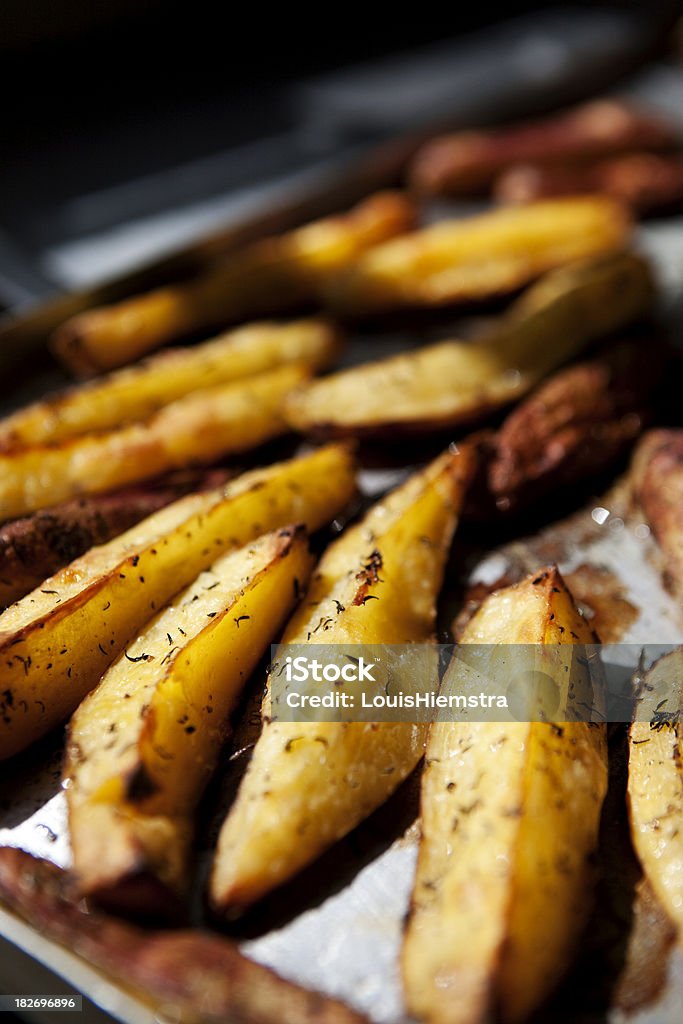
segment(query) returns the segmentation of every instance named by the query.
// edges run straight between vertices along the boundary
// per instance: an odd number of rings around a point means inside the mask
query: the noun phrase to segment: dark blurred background
[[[607,86],[671,44],[671,30],[681,10],[680,1],[538,4],[531,3],[427,5],[410,11],[333,6],[272,8],[262,4],[219,5],[205,0],[183,3],[156,0],[6,0],[0,6],[0,74],[3,79],[3,151],[0,172],[0,303],[16,309],[58,290],[98,282],[181,244],[270,195],[263,187],[306,180],[304,174],[376,141],[427,122],[462,124],[487,121],[581,97],[588,89]]]

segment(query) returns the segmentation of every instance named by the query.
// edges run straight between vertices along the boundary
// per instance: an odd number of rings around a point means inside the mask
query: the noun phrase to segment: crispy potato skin
[[[287,431],[283,410],[284,397],[310,373],[305,366],[290,365],[241,381],[193,393],[163,408],[148,420],[105,432],[72,438],[54,445],[42,445],[0,453],[0,520],[14,518],[84,493],[95,494],[196,464],[207,464],[229,454],[248,450]]]
[[[422,785],[422,834],[412,903],[402,955],[404,985],[409,1013],[431,1024],[461,1024],[487,1021],[494,1012],[503,1021],[520,1021],[542,1001],[567,967],[590,907],[588,893],[593,879],[588,859],[597,842],[600,812],[607,785],[607,759],[604,727],[582,722],[565,722],[559,727],[543,721],[474,722],[436,722],[431,728]],[[507,645],[550,644],[543,668],[567,695],[583,671],[573,652],[561,656],[556,645],[595,642],[594,635],[577,610],[556,568],[551,568],[488,597],[466,628],[461,644],[491,645],[489,672],[495,672],[495,658],[503,658],[500,671],[514,677],[515,658],[523,671],[526,649]],[[458,661],[453,659],[442,688],[459,692],[463,681]]]
[[[230,474],[226,469],[188,470],[144,486],[132,487],[101,495],[79,498],[8,523],[0,528],[0,608],[6,607],[35,588],[43,581],[92,547],[105,543],[163,507],[192,491],[216,488],[227,482]]]
[[[304,457],[245,474],[217,491],[191,495],[167,507],[107,544],[91,550],[0,615],[0,761],[23,749],[69,716],[140,627],[184,586],[215,561],[217,555],[242,546],[264,532],[293,522],[303,522],[311,532],[326,524],[345,507],[355,491],[354,467],[348,450],[333,445]]]
[[[661,121],[621,102],[610,100],[599,100],[545,119],[482,132],[462,132],[434,139],[423,146],[414,158],[410,173],[411,182],[415,189],[426,194],[462,196],[484,193],[499,174],[512,165],[523,163],[537,163],[542,166],[582,164],[598,158],[628,151],[673,149],[676,144],[676,132]]]
[[[151,357],[141,364],[105,376],[97,380],[27,406],[0,422],[0,450],[55,443],[88,433],[112,429],[147,419],[163,407],[196,391],[216,387],[272,370],[293,362],[317,370],[332,361],[341,345],[340,331],[322,319],[308,319],[285,323],[254,323],[236,329],[200,345],[185,349],[171,349]]]
[[[313,566],[304,529],[291,527],[267,535],[217,561],[155,618],[114,663],[71,719],[65,769],[70,835],[79,890],[116,910],[125,907],[137,915],[153,914],[160,903],[173,906],[173,899],[160,900],[160,892],[184,896],[188,886],[188,857],[194,812],[201,794],[216,765],[235,703],[255,666],[290,611]]]
[[[403,309],[434,308],[480,302],[515,292],[550,270],[575,262],[621,251],[627,246],[632,227],[625,207],[606,196],[586,196],[537,202],[521,208],[504,207],[464,220],[445,220],[377,246],[364,254],[343,274],[332,280],[328,291],[329,306],[347,315],[363,316]]]
[[[632,483],[634,495],[642,508],[662,553],[663,573],[666,584],[676,597],[683,598],[683,430],[662,430],[649,431],[637,447],[632,464]]]
[[[305,385],[293,392],[286,400],[286,415],[293,428],[320,438],[352,436],[388,439],[400,434],[419,435],[470,423],[522,397],[533,385],[592,340],[612,332],[644,314],[653,302],[654,288],[650,269],[641,258],[628,254],[566,268],[550,273],[524,294],[485,339],[473,342],[447,341],[337,373]]]
[[[683,205],[683,161],[677,156],[639,152],[581,167],[548,167],[537,164],[522,164],[513,166],[495,181],[494,194],[501,202],[522,204],[552,197],[593,193],[606,194],[628,206],[635,215],[646,216],[658,213],[673,212]]]
[[[361,202],[348,213],[316,221],[283,235],[254,242],[235,253],[194,281],[153,291],[113,305],[89,310],[66,321],[54,334],[51,343],[53,351],[72,372],[82,377],[122,366],[182,335],[235,321],[291,310],[316,300],[327,280],[354,261],[365,249],[412,228],[416,212],[410,199],[397,192],[380,192]]]
[[[218,913],[234,915],[292,876],[384,802],[419,761],[424,751],[425,724],[345,722],[287,722],[266,720],[236,800],[221,830],[210,885],[211,904]],[[429,642],[434,628],[436,604],[448,550],[472,464],[471,453],[465,449],[459,454],[447,453],[372,508],[361,523],[347,531],[323,554],[305,599],[284,633],[283,643],[355,644]],[[312,632],[325,622],[322,634]]]
[[[683,858],[683,838],[680,833],[680,823],[683,812],[683,754],[680,715],[683,668],[683,649],[678,649],[660,659],[646,674],[639,688],[640,703],[637,709],[637,719],[632,723],[629,733],[629,767],[627,795],[633,843],[644,872],[659,902],[675,926],[679,943],[683,932],[683,876],[680,868]]]
[[[159,1012],[172,1005],[180,1023],[217,1022],[235,1024],[363,1024],[365,1018],[339,1002],[298,987],[278,977],[274,972],[244,957],[233,942],[219,936],[195,930],[147,931],[85,908],[73,898],[67,873],[18,849],[4,847],[0,849],[0,902],[47,938],[58,942],[133,992]]]
[[[527,506],[539,497],[594,475],[609,466],[641,432],[649,397],[661,372],[661,360],[656,349],[646,337],[612,346],[595,359],[576,364],[556,374],[511,412],[495,435],[487,476],[488,489],[498,511],[509,512]]]

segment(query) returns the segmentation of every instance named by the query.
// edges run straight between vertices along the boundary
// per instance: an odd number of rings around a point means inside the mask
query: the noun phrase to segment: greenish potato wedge
[[[138,914],[165,912],[170,894],[183,896],[187,888],[189,851],[197,802],[216,765],[236,701],[259,660],[307,582],[312,565],[304,528],[286,527],[222,557],[159,613],[108,669],[96,689],[83,701],[71,720],[64,773],[74,869],[80,892],[118,909],[124,907]]]
[[[217,913],[234,915],[291,877],[385,801],[423,756],[426,725],[401,722],[369,723],[360,721],[292,722],[266,720],[243,782],[221,830],[210,883],[210,900]],[[347,531],[326,550],[315,572],[307,596],[284,632],[283,644],[316,642],[328,645],[428,643],[432,636],[445,562],[474,459],[469,449],[445,454],[370,509],[362,521]]]
[[[329,446],[307,456],[241,475],[221,489],[188,496],[158,512],[107,544],[96,548],[70,564],[0,615],[0,760],[15,754],[68,718],[133,636],[169,599],[215,561],[218,556],[251,541],[263,533],[294,522],[302,522],[312,533],[342,511],[355,491],[354,465],[348,451],[340,446]]]
[[[143,363],[111,374],[28,406],[0,421],[0,450],[55,443],[91,432],[111,429],[146,419],[163,407],[195,391],[209,389],[293,363],[305,365],[315,370],[331,363],[340,345],[340,332],[326,321],[312,318],[285,323],[254,323],[243,326],[202,344],[186,349],[171,349],[150,358]]]
[[[543,1000],[566,969],[590,909],[592,878],[589,858],[597,843],[600,813],[607,786],[606,736],[604,726],[583,721],[564,721],[559,725],[537,720],[484,721],[481,708],[467,721],[437,721],[432,727],[427,747],[421,798],[422,831],[412,902],[402,953],[404,988],[409,1014],[430,1024],[472,1024],[489,1020],[520,1021]],[[489,596],[467,626],[461,644],[475,646],[469,653],[460,645],[444,678],[442,692],[460,693],[467,680],[466,668],[487,667],[487,677],[509,689],[521,671],[541,671],[566,696],[587,687],[583,646],[595,642],[594,634],[577,610],[557,570],[550,568]],[[524,645],[554,645],[539,653]]]
[[[51,347],[67,368],[78,376],[88,376],[126,364],[176,338],[205,329],[287,311],[318,301],[325,284],[368,249],[414,227],[415,204],[401,192],[385,191],[370,196],[345,213],[320,219],[278,236],[258,240],[237,249],[194,279],[131,297],[115,304],[91,309],[72,317],[59,327],[51,339]]]
[[[364,364],[303,385],[286,399],[286,414],[292,427],[306,434],[322,437],[354,436],[388,438],[439,431],[474,421],[522,397],[545,376],[585,347],[589,342],[618,330],[646,313],[654,300],[654,287],[648,263],[636,255],[628,254],[554,270],[525,293],[486,338],[472,342],[446,341],[375,362]]]
[[[622,204],[603,196],[586,196],[535,202],[522,208],[498,208],[475,217],[442,221],[375,246],[329,283],[328,304],[346,314],[362,315],[406,308],[433,307],[476,302],[516,291],[546,272],[572,262],[624,250],[632,230],[629,216]]]
[[[683,751],[681,722],[681,685],[683,678],[683,649],[678,649],[659,659],[645,675],[641,682],[636,717],[630,728],[629,743],[628,799],[632,840],[644,872],[659,902],[677,930],[679,945],[683,934],[683,836],[680,829],[683,816]]]
[[[54,445],[42,445],[0,453],[0,520],[12,519],[82,494],[96,494],[197,464],[207,464],[229,454],[248,450],[287,431],[283,410],[284,397],[309,374],[301,365],[290,365],[240,381],[193,393],[166,406],[146,421],[106,432],[72,438]]]

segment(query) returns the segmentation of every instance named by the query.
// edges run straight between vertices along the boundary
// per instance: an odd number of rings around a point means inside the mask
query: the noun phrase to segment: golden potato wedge
[[[286,527],[222,557],[154,618],[105,673],[98,687],[83,701],[70,722],[65,771],[73,863],[80,891],[120,910],[123,906],[138,914],[164,912],[171,894],[184,894],[188,880],[188,854],[197,802],[215,767],[235,703],[248,678],[307,581],[312,564],[304,528]]]
[[[653,302],[654,289],[649,266],[636,255],[623,255],[553,271],[525,293],[486,338],[473,342],[447,341],[337,373],[303,386],[287,398],[286,411],[290,424],[298,430],[318,436],[395,436],[397,432],[411,434],[440,430],[471,421],[522,396],[539,380],[595,338],[610,333],[642,315]]]
[[[151,1005],[156,1020],[168,1016],[170,1007],[176,1024],[314,1024],[369,1024],[366,1018],[340,1002],[302,988],[277,976],[272,970],[242,955],[234,941],[203,929],[144,929],[92,909],[74,895],[70,874],[53,864],[12,847],[0,847],[0,903],[51,941],[57,942]]]
[[[0,611],[27,594],[47,578],[94,546],[105,543],[168,504],[191,492],[218,488],[235,474],[225,469],[212,468],[183,471],[142,486],[130,487],[100,495],[74,499],[10,522],[0,528]]]
[[[600,812],[607,786],[605,726],[575,721],[554,725],[546,721],[469,721],[440,721],[431,726],[422,785],[422,832],[414,890],[402,956],[404,986],[409,1013],[431,1024],[467,1024],[491,1020],[493,1013],[503,1021],[520,1021],[545,997],[566,968],[590,907],[591,872],[588,859],[597,842]],[[468,665],[484,661],[488,676],[509,691],[526,667],[543,673],[563,696],[586,684],[583,651],[596,638],[577,610],[557,570],[552,568],[489,596],[469,624],[461,643],[473,645],[470,662],[460,646],[447,671],[442,690],[460,692]],[[554,645],[538,655],[524,645]],[[580,644],[562,654],[561,644]]]
[[[140,365],[113,373],[94,382],[30,405],[0,421],[0,450],[59,442],[82,434],[110,429],[148,418],[163,407],[195,391],[212,388],[269,371],[286,364],[297,363],[317,369],[330,363],[339,348],[340,332],[322,319],[306,319],[287,323],[254,323],[236,329],[200,345],[185,349],[171,349],[150,358]]]
[[[244,474],[217,491],[191,495],[161,510],[109,543],[91,550],[0,615],[0,760],[17,753],[70,715],[138,630],[157,610],[223,553],[247,543],[265,532],[293,522],[303,522],[311,532],[341,512],[355,490],[353,463],[347,451],[333,445],[308,456]]]
[[[317,300],[325,283],[370,247],[412,228],[416,212],[410,199],[398,192],[381,192],[367,198],[347,213],[315,221],[281,236],[264,239],[247,245],[193,281],[152,291],[120,302],[81,313],[65,322],[53,335],[52,348],[65,365],[78,376],[87,376],[123,365],[177,337],[227,323],[287,311]]]
[[[221,830],[211,878],[210,899],[216,912],[235,914],[293,875],[385,801],[423,756],[425,724],[345,722],[290,722],[266,720],[236,800]],[[323,555],[305,599],[284,633],[283,644],[321,641],[324,645],[425,643],[431,639],[444,564],[473,461],[470,451],[444,455],[374,506],[359,524],[346,531]]]
[[[681,724],[681,688],[683,677],[683,649],[677,649],[659,659],[644,676],[639,687],[636,717],[630,728],[629,745],[628,799],[632,840],[645,875],[661,905],[677,930],[679,944],[683,935],[683,837],[680,829],[683,818],[683,754]]]
[[[213,461],[230,453],[248,450],[286,431],[283,407],[284,396],[307,377],[307,369],[299,365],[290,365],[240,381],[194,393],[166,406],[148,420],[103,433],[74,438],[55,445],[42,445],[0,453],[0,520],[11,519],[81,494],[95,494],[159,475],[170,470]]]
[[[624,207],[607,197],[591,196],[540,202],[521,208],[501,208],[470,219],[443,221],[372,248],[330,283],[327,296],[330,306],[347,314],[362,315],[404,308],[434,307],[476,302],[515,291],[550,270],[575,261],[623,250],[629,239],[631,225]]]
[[[645,515],[662,554],[662,567],[665,584],[678,599],[683,599],[683,430],[661,429],[648,432],[637,447],[633,460],[631,474],[634,493]]]

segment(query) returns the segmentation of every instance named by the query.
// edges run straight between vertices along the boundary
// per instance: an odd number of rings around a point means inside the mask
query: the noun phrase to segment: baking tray
[[[402,924],[407,909],[417,845],[417,778],[414,774],[380,810],[232,932],[247,955],[271,967],[288,979],[344,1000],[380,1024],[405,1024],[397,967]],[[572,512],[567,519],[504,544],[495,530],[485,537],[468,532],[457,538],[443,604],[446,618],[456,610],[468,583],[491,583],[503,576],[553,560],[567,573],[580,571],[586,604],[603,618],[617,593],[629,624],[612,638],[630,645],[635,665],[640,644],[683,642],[680,610],[662,587],[654,545],[629,505],[625,487],[618,484]],[[63,298],[0,330],[0,358],[6,379],[15,383],[9,405],[33,397],[60,380],[59,372],[48,364],[42,378],[24,375],[25,360],[44,350],[45,333],[68,314],[101,301],[108,301],[195,270],[238,243],[339,209],[373,189],[392,182],[415,140],[385,147],[355,168],[344,168],[306,193],[148,269],[91,292]],[[0,989],[33,993],[83,992],[85,1016],[94,1021],[108,1015],[129,1024],[154,1021],[155,1012],[71,954],[0,908]],[[0,779],[0,843],[19,847],[66,867],[70,862],[64,795],[60,789],[61,736],[52,736],[13,762]],[[662,288],[661,317],[674,334],[683,321],[683,218],[652,223],[638,230],[638,244],[652,257]],[[625,1009],[600,1003],[596,974],[602,953],[589,948],[556,1000],[538,1017],[538,1021],[624,1020]],[[227,751],[223,768],[203,801],[197,851],[197,892],[192,915],[196,924],[204,923],[201,890],[222,807],[230,801],[247,758]],[[657,1001],[630,1014],[640,1024],[677,1024],[683,1002],[683,959],[678,952],[658,949],[656,936],[645,937],[644,950],[667,973]],[[412,346],[419,337],[408,330],[353,336],[343,360],[347,364]],[[367,498],[400,481],[407,469],[387,466],[362,470],[361,486]],[[253,717],[248,701],[229,748],[236,752],[248,745]],[[464,325],[443,323],[419,331],[420,342],[446,335]],[[600,526],[590,514],[598,504],[610,514]],[[258,677],[252,687],[254,702],[261,691]],[[430,217],[450,210],[429,210]],[[606,856],[614,839],[607,836]]]

